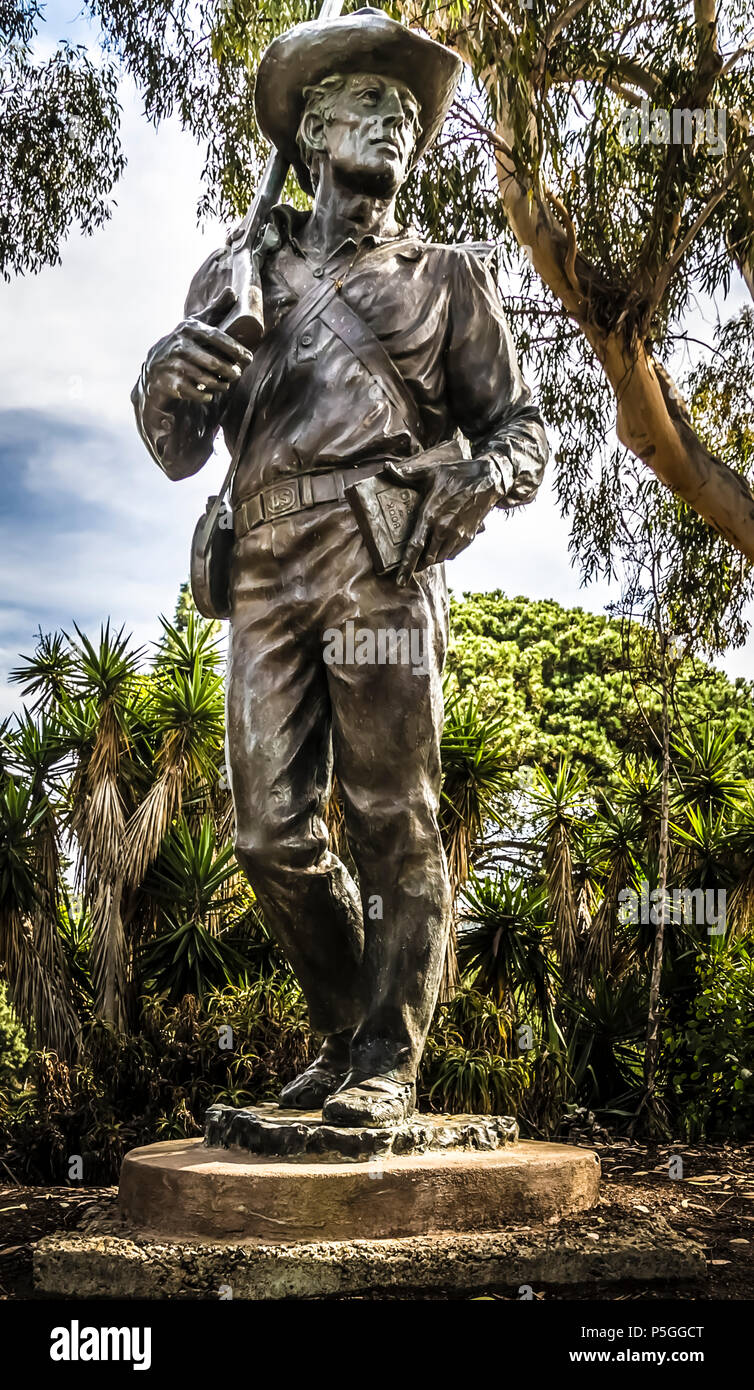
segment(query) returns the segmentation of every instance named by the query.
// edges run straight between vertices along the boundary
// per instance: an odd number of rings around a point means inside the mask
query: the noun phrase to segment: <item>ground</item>
[[[617,1140],[589,1145],[599,1152],[604,1168],[600,1204],[590,1213],[564,1219],[563,1224],[576,1224],[588,1238],[597,1240],[617,1221],[636,1210],[645,1215],[660,1211],[677,1232],[691,1236],[703,1247],[708,1263],[708,1279],[675,1285],[594,1285],[534,1292],[536,1297],[570,1300],[601,1298],[617,1301],[668,1298],[716,1300],[745,1300],[754,1298],[754,1144],[741,1147],[669,1145],[650,1147]],[[58,1230],[75,1230],[92,1219],[93,1204],[114,1202],[116,1188],[30,1187],[7,1184],[0,1186],[0,1300],[34,1298],[32,1283],[32,1245],[40,1237]]]

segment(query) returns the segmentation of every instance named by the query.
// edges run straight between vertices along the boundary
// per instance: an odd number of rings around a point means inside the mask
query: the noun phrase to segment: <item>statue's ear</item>
[[[320,114],[311,111],[304,114],[301,125],[301,136],[305,144],[315,151],[320,152],[325,149],[325,121]]]

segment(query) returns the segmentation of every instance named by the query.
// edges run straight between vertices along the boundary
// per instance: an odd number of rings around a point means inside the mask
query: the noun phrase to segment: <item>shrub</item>
[[[0,1086],[20,1084],[22,1073],[28,1058],[29,1052],[26,1035],[7,997],[7,987],[0,982]]]
[[[682,1033],[665,1032],[662,1049],[668,1096],[675,1101],[679,1121],[689,1138],[711,1138],[750,1139],[754,1126],[754,942],[750,940],[732,944],[723,952],[700,956],[697,966],[698,991],[690,1005]]]

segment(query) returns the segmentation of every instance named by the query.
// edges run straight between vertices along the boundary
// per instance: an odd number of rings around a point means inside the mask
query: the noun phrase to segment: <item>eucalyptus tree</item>
[[[688,527],[688,515],[659,483],[633,466],[628,471],[630,494],[616,527],[616,548],[621,558],[624,582],[621,599],[613,608],[623,619],[627,665],[633,692],[655,745],[660,780],[655,901],[644,1069],[644,1090],[639,1113],[646,1109],[650,1123],[658,1121],[662,1109],[657,1089],[666,929],[670,921],[668,891],[672,876],[697,878],[693,886],[726,886],[730,878],[721,861],[726,857],[729,833],[726,821],[742,784],[731,759],[731,734],[711,728],[688,728],[677,699],[678,676],[684,662],[701,653],[721,652],[741,627],[739,597],[715,568],[712,554],[702,546],[694,576],[691,563],[696,525]],[[638,686],[655,687],[661,704],[659,720],[643,707]],[[646,856],[647,874],[651,860]]]
[[[754,53],[747,0],[659,0],[650,7],[638,0],[577,0],[557,5],[548,0],[472,0],[446,4],[417,0],[401,10],[423,18],[433,32],[462,52],[472,70],[473,94],[457,114],[459,127],[494,155],[496,183],[506,223],[529,261],[522,311],[530,341],[545,369],[545,414],[561,431],[558,483],[562,499],[576,509],[576,533],[609,530],[609,502],[620,504],[620,452],[609,447],[613,423],[620,442],[743,554],[754,560],[754,498],[746,477],[751,451],[751,378],[745,383],[722,350],[715,358],[712,379],[742,393],[748,418],[746,450],[718,453],[699,380],[688,402],[671,373],[671,356],[693,342],[692,312],[698,295],[723,295],[738,274],[754,295],[754,200],[752,196]],[[727,328],[742,355],[752,353],[754,321],[747,310]],[[594,477],[594,444],[601,445]],[[728,400],[728,414],[743,402]]]
[[[524,278],[509,300],[520,348],[534,358],[546,416],[559,432],[557,486],[562,505],[573,516],[573,542],[589,572],[609,560],[612,522],[621,509],[625,449],[630,451],[749,561],[754,557],[754,496],[747,480],[751,457],[754,317],[749,309],[718,323],[715,342],[697,346],[693,309],[699,297],[723,296],[734,283],[754,295],[754,187],[752,183],[754,51],[747,0],[607,0],[389,0],[388,11],[453,46],[468,63],[467,78],[443,138],[407,187],[404,202],[413,219],[434,236],[499,240]],[[39,54],[44,14],[36,0],[5,0],[0,7],[0,185],[5,193],[0,228],[0,267],[7,273],[57,259],[61,239],[73,224],[91,231],[107,214],[124,161],[118,143],[117,80],[127,74],[137,86],[148,121],[176,117],[205,150],[204,184],[198,210],[232,218],[246,210],[266,152],[253,120],[253,67],[270,38],[292,23],[316,16],[316,0],[87,0],[82,45],[58,45],[51,58]],[[710,543],[729,585],[748,593],[748,568],[733,565],[726,544]]]

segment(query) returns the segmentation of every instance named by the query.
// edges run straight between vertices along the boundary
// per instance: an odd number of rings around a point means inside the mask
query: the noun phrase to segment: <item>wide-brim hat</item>
[[[421,130],[414,156],[415,164],[439,133],[454,96],[463,64],[455,53],[415,30],[410,30],[374,7],[364,7],[346,16],[331,20],[300,23],[274,40],[264,52],[256,76],[255,101],[257,120],[264,135],[294,168],[303,190],[312,193],[310,176],[297,147],[296,138],[305,104],[303,89],[335,73],[370,72],[402,81],[412,91],[419,105]]]

